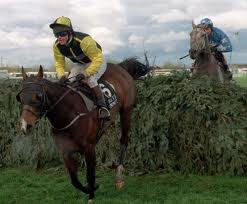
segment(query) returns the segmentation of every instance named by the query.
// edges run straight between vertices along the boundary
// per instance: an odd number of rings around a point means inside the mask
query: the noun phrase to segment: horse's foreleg
[[[87,189],[81,184],[78,178],[77,174],[78,168],[78,164],[76,159],[74,158],[73,153],[64,153],[63,156],[64,161],[65,165],[65,166],[67,169],[70,176],[72,185],[76,188],[85,193],[88,193]]]
[[[121,111],[120,115],[121,125],[121,129],[120,148],[118,165],[116,169],[116,188],[122,188],[124,185],[124,181],[123,174],[124,168],[123,166],[126,155],[128,143],[128,134],[130,127],[131,121],[131,117],[132,109],[127,109],[129,110],[125,110]]]
[[[97,190],[98,186],[95,182],[95,172],[96,160],[95,149],[95,145],[89,145],[85,150],[85,158],[87,166],[87,170],[86,174],[87,176],[87,180],[88,184],[85,187],[89,193],[89,199],[93,199],[94,197],[94,191]]]
[[[221,83],[225,82],[224,81],[223,72],[224,72],[221,68],[220,66],[217,66],[218,77]]]

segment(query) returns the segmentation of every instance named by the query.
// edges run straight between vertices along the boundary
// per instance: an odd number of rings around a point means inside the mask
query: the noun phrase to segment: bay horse
[[[102,128],[108,127],[115,119],[116,114],[120,112],[121,129],[120,148],[120,152],[116,169],[116,181],[115,179],[116,188],[120,188],[124,186],[123,172],[124,170],[124,163],[128,142],[128,133],[130,129],[132,112],[136,101],[136,97],[137,93],[134,80],[148,72],[148,67],[141,63],[136,58],[126,60],[121,63],[117,64],[108,63],[106,71],[102,76],[101,79],[111,84],[114,88],[118,103],[110,110],[111,114],[111,120],[107,122],[102,122],[98,117],[98,112],[97,107],[89,112],[85,103],[81,96],[69,88],[58,83],[47,80],[43,78],[43,69],[41,65],[37,75],[29,77],[22,67],[22,74],[23,80],[22,85],[22,89],[17,96],[17,99],[22,105],[20,120],[21,124],[21,129],[25,132],[38,122],[43,116],[47,117],[51,124],[55,143],[59,151],[63,158],[65,166],[70,176],[71,182],[74,187],[87,194],[90,202],[94,197],[94,193],[98,186],[95,181],[95,171],[96,162],[95,147],[102,134]],[[74,155],[78,153],[85,156],[86,166],[86,171],[87,185],[82,185],[77,176],[78,167],[77,160]]]
[[[211,77],[221,81],[221,82],[228,81],[230,80],[228,75],[224,72],[223,65],[216,58],[215,53],[211,51],[211,46],[209,42],[208,37],[206,33],[200,26],[201,25],[195,25],[193,21],[192,24],[192,31],[190,34],[190,47],[189,54],[191,58],[191,59],[195,59],[194,65],[192,69],[193,76],[194,75],[207,75]]]

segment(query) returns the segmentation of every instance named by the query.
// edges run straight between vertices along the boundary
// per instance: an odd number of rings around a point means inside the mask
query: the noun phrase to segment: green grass
[[[247,203],[247,178],[241,177],[213,176],[194,176],[190,175],[186,176],[178,174],[153,174],[141,176],[126,176],[126,186],[121,190],[115,190],[113,181],[114,171],[102,171],[98,173],[97,181],[101,186],[96,193],[96,197],[93,203],[106,204],[149,204],[158,204],[162,203],[173,204],[192,204],[233,203]],[[33,204],[41,203],[58,204],[62,203],[67,204],[86,203],[86,196],[73,188],[70,184],[67,174],[62,171],[43,171],[37,172],[26,169],[0,169],[0,204],[11,204],[15,203],[22,204]],[[84,177],[81,173],[80,178],[84,181]]]
[[[247,75],[243,75],[245,76],[237,77],[235,79],[239,85],[243,87],[247,87]]]

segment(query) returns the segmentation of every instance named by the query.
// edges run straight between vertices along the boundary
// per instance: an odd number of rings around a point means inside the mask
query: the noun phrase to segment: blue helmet
[[[213,28],[213,23],[209,18],[205,18],[201,20],[200,25],[207,28]]]

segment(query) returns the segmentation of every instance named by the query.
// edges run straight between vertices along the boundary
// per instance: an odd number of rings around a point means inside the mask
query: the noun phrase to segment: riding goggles
[[[69,34],[68,33],[67,31],[63,31],[63,32],[54,33],[54,34],[56,38],[60,37],[64,37]]]

